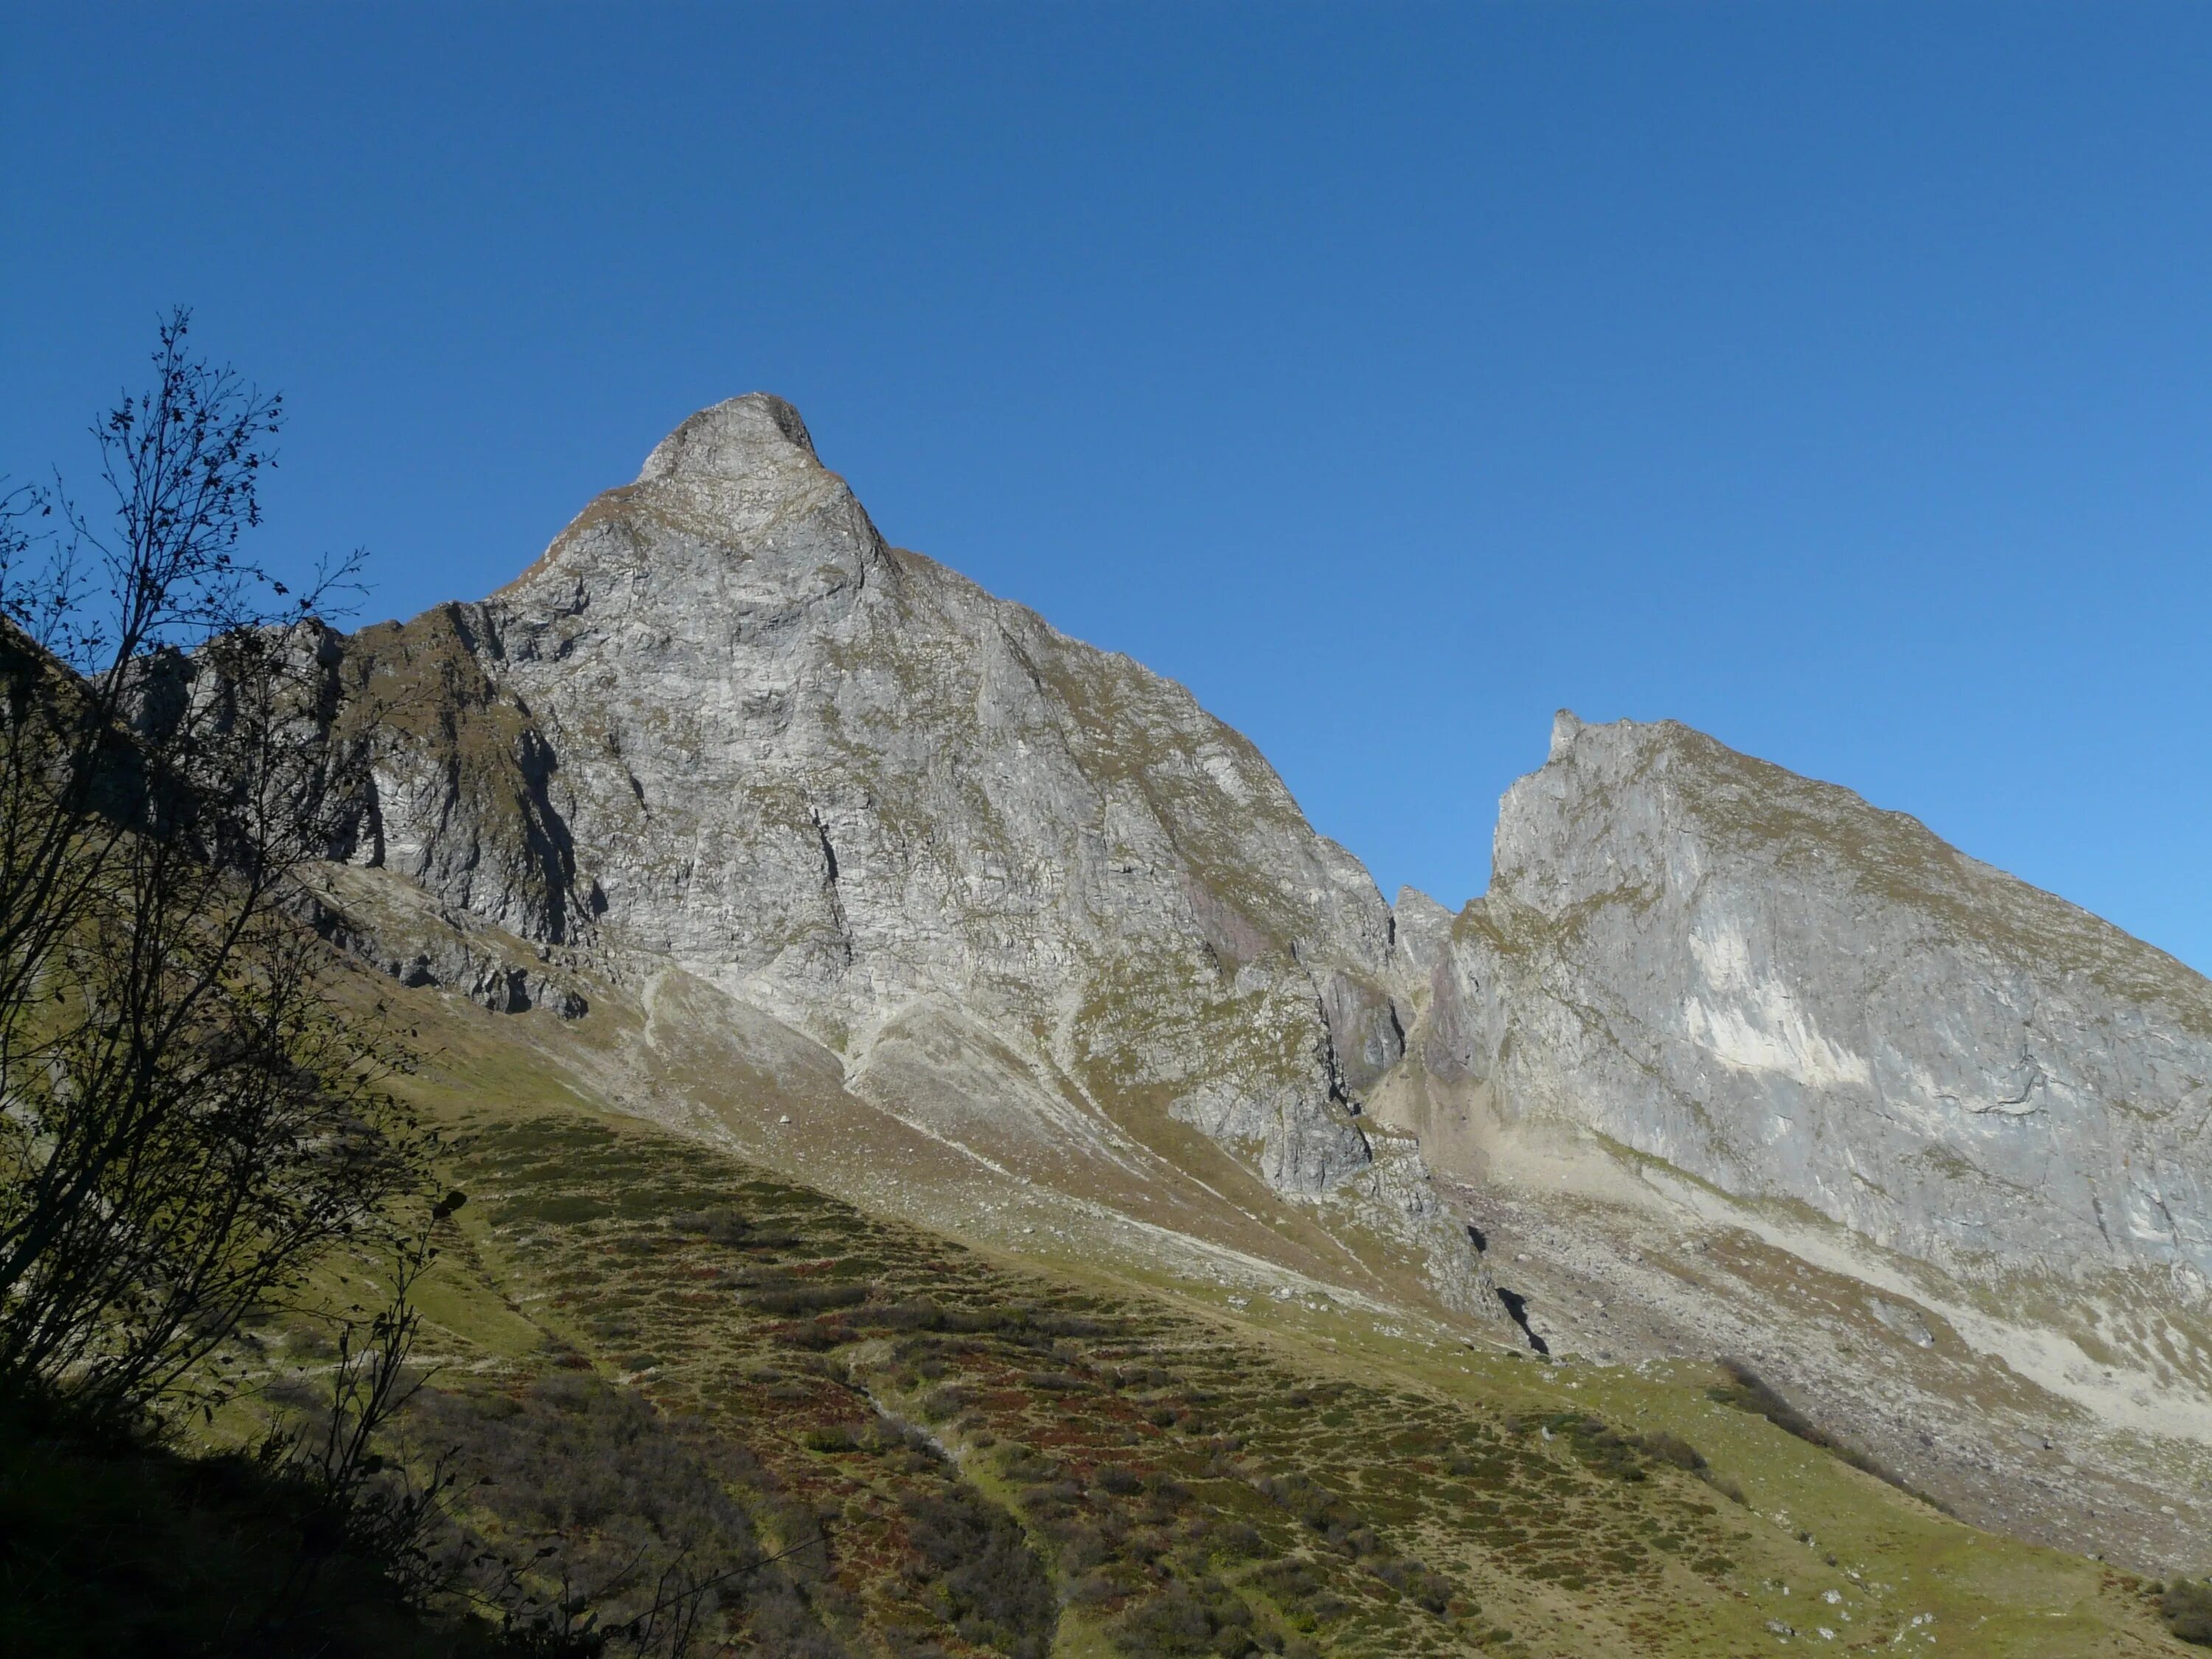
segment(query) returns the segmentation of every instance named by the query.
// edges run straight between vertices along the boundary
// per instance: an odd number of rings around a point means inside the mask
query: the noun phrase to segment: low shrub
[[[1652,1459],[1694,1474],[1707,1469],[1707,1460],[1692,1444],[1669,1432],[1662,1431],[1636,1438],[1638,1448]]]
[[[1177,1580],[1118,1617],[1109,1629],[1115,1648],[1134,1659],[1183,1659],[1184,1656],[1217,1655],[1233,1659],[1258,1651],[1251,1610],[1241,1599],[1215,1584],[1195,1585]]]
[[[1082,1379],[1065,1372],[1030,1372],[1022,1378],[1025,1387],[1042,1392],[1070,1393],[1085,1390],[1088,1386]]]
[[[1083,1490],[1072,1480],[1053,1480],[1027,1487],[1020,1494],[1018,1501],[1025,1510],[1042,1515],[1068,1512],[1079,1506],[1083,1500]]]
[[[970,1392],[957,1384],[943,1384],[932,1389],[920,1397],[917,1405],[918,1413],[927,1423],[937,1424],[957,1415],[970,1404],[973,1397]]]
[[[1639,1437],[1625,1434],[1596,1418],[1576,1413],[1554,1413],[1542,1420],[1542,1426],[1566,1443],[1577,1459],[1592,1470],[1628,1481],[1640,1481],[1646,1478],[1645,1445]]]
[[[755,1290],[748,1298],[751,1304],[764,1312],[782,1315],[811,1313],[856,1306],[869,1300],[872,1287],[864,1284],[846,1283],[817,1285],[781,1285]]]
[[[797,1350],[823,1352],[857,1340],[855,1334],[848,1325],[835,1319],[790,1326],[771,1332],[771,1340],[780,1346]]]
[[[942,1328],[945,1322],[945,1312],[935,1304],[925,1298],[910,1298],[868,1310],[862,1321],[872,1328],[894,1331],[933,1331]]]
[[[1314,1564],[1301,1557],[1282,1557],[1268,1562],[1253,1572],[1250,1581],[1285,1609],[1297,1609],[1309,1602],[1323,1590],[1324,1580]]]
[[[2212,1579],[2195,1581],[2176,1580],[2157,1598],[2157,1608],[2169,1632],[2179,1639],[2196,1645],[2212,1646]]]
[[[909,1495],[901,1500],[938,1607],[963,1640],[981,1649],[1020,1659],[1045,1659],[1054,1644],[1059,1607],[1049,1577],[1014,1519],[979,1494],[954,1484],[936,1493]]]
[[[703,1238],[713,1243],[732,1245],[748,1245],[754,1242],[752,1224],[734,1209],[723,1206],[697,1212],[676,1213],[666,1218],[669,1229],[679,1234]]]
[[[1072,1585],[1069,1595],[1072,1604],[1087,1607],[1097,1607],[1117,1599],[1123,1592],[1109,1573],[1093,1570],[1085,1573]]]
[[[550,1638],[572,1619],[574,1586],[590,1586],[598,1626],[606,1633],[687,1586],[696,1587],[699,1639],[707,1645],[733,1640],[744,1629],[763,1650],[813,1656],[834,1651],[815,1612],[794,1589],[792,1574],[820,1568],[819,1557],[769,1563],[738,1489],[769,1504],[764,1473],[750,1455],[720,1441],[691,1419],[665,1416],[640,1393],[588,1376],[553,1372],[521,1391],[425,1389],[409,1413],[412,1438],[442,1448],[459,1503],[441,1553],[475,1595],[505,1609],[519,1634]],[[790,1521],[778,1526],[787,1540],[804,1539],[807,1529]]]

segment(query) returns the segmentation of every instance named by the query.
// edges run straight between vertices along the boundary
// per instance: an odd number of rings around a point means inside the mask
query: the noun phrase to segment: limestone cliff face
[[[489,599],[363,631],[344,644],[343,728],[374,751],[375,785],[349,854],[410,877],[444,901],[519,936],[622,963],[671,963],[826,1042],[860,1075],[898,1046],[902,1078],[963,1032],[1016,1053],[1047,1095],[1072,1087],[1113,1112],[1152,1109],[1242,1150],[1281,1191],[1319,1194],[1371,1167],[1355,1103],[1402,1052],[1389,979],[1390,913],[1360,865],[1311,830],[1272,768],[1180,688],[1122,657],[1085,647],[925,558],[889,547],[787,404],[753,394],[699,413],[655,448],[635,482],[595,499],[532,568]]]
[[[2190,1300],[2202,1297],[2212,1262],[2212,983],[2088,914],[1951,849],[1917,821],[1743,756],[1675,723],[1586,726],[1562,714],[1547,765],[1513,786],[1500,811],[1492,891],[1462,915],[1434,977],[1424,1050],[1432,1073],[1481,1082],[1508,1120],[1552,1118],[1586,1127],[1744,1198],[1796,1200],[1878,1243],[1970,1276],[2147,1269],[2167,1274]]]
[[[676,969],[813,1038],[842,1060],[848,1087],[975,1151],[1010,1126],[1121,1178],[1194,1128],[1283,1194],[1345,1202],[1425,1258],[1448,1301],[1481,1304],[1485,1281],[1403,1136],[1373,1135],[1360,1105],[1390,1091],[1413,1026],[1426,1074],[1478,1088],[1509,1121],[1571,1123],[1747,1200],[1794,1200],[1872,1240],[1954,1272],[2157,1271],[2197,1297],[2212,1271],[2212,985],[2091,916],[1957,854],[1914,822],[1739,755],[1679,726],[1558,724],[1552,758],[1503,805],[1492,892],[1456,918],[1411,891],[1392,910],[1352,857],[1314,832],[1267,763],[1178,687],[884,541],[787,404],[755,394],[697,414],[655,449],[635,483],[603,494],[507,589],[335,642],[334,736],[374,777],[340,855],[407,878],[452,916],[535,945],[551,960],[536,978],[468,962],[484,1000],[584,1007],[564,957],[635,985]],[[441,957],[392,945],[396,971],[438,978]]]
[[[580,1089],[893,1212],[1010,1248],[1174,1275],[1223,1297],[1326,1296],[1380,1318],[1504,1316],[1498,1291],[1430,1170],[1478,1180],[1454,1199],[1496,1240],[1529,1333],[1595,1357],[1747,1352],[1896,1455],[1946,1445],[1954,1493],[1978,1490],[1993,1400],[2039,1448],[2094,1418],[2111,1492],[2180,1493],[2212,1435],[2212,984],[2093,917],[1956,853],[1913,821],[1740,755],[1680,726],[1557,724],[1551,759],[1503,803],[1492,891],[1456,916],[1411,890],[1387,907],[1363,868],[1310,827],[1272,768],[1178,687],[884,541],[787,404],[756,394],[699,413],[655,448],[635,482],[594,499],[531,568],[490,598],[315,643],[332,682],[301,752],[362,760],[368,777],[317,899],[329,933],[402,981],[568,1018],[506,1028],[568,1067]]]

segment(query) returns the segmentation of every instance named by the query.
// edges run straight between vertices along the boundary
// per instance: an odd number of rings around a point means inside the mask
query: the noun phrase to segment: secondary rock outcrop
[[[1914,819],[1746,757],[1678,724],[1586,726],[1562,713],[1546,766],[1513,786],[1500,811],[1492,891],[1460,916],[1436,975],[1425,1052],[1431,1072],[1482,1083],[1506,1120],[1549,1117],[1581,1126],[1743,1198],[1796,1200],[1878,1243],[1971,1278],[2150,1271],[2200,1298],[2212,1263],[2212,982],[2086,912],[1954,851]]]

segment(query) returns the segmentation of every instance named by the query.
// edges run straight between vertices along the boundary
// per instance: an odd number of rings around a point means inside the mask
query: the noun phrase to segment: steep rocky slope
[[[364,631],[339,645],[337,738],[371,748],[374,782],[345,854],[354,864],[406,878],[452,911],[656,997],[691,998],[704,1027],[754,1031],[787,1058],[795,1040],[830,1059],[839,1098],[872,1101],[983,1168],[1182,1226],[1156,1210],[1159,1188],[1261,1181],[1227,1208],[1294,1200],[1309,1214],[1387,1236],[1437,1305],[1488,1321],[1497,1308],[1462,1230],[1440,1210],[1409,1143],[1371,1140],[1357,1117],[1360,1099],[1400,1057],[1402,1037],[1388,992],[1390,912],[1358,862],[1311,830],[1272,768],[1180,689],[1128,660],[1078,643],[923,557],[890,548],[787,404],[756,394],[703,410],[654,449],[635,483],[595,499],[532,568],[490,599]],[[507,1007],[552,994],[558,973],[471,966],[444,947],[407,956],[406,971],[473,983]]]
[[[1547,765],[1512,788],[1499,815],[1492,891],[1456,926],[1428,1053],[1431,1070],[1492,1084],[1509,1114],[1561,1114],[1737,1195],[1795,1200],[1885,1248],[1976,1276],[2107,1271],[2154,1273],[2193,1302],[2212,1284],[2212,983],[2088,914],[1955,852],[1913,820],[1747,757],[1678,725],[1585,726],[1562,714]]]
[[[1681,1345],[1762,1352],[1901,1461],[1992,1519],[2107,1541],[2187,1539],[2212,1437],[2212,983],[2085,912],[1955,852],[1914,820],[1747,757],[1674,723],[1589,726],[1561,714],[1547,765],[1513,786],[1500,811],[1492,885],[1430,950],[1419,1085],[1395,1088],[1382,1113],[1425,1132],[1432,1160],[1489,1190],[1485,1207],[1525,1244],[1523,1281],[1583,1258],[1536,1307],[1557,1340],[1632,1352]],[[1642,1332],[1560,1329],[1561,1298],[1638,1310]],[[1734,1235],[1733,1252],[1683,1247],[1711,1223]],[[2067,1509],[2065,1489],[2105,1475],[2120,1484]]]
[[[2166,957],[1948,848],[1918,825],[1671,726],[1559,725],[1552,760],[1505,800],[1492,892],[1458,915],[1409,890],[1389,908],[1352,857],[1311,830],[1272,769],[1177,687],[884,541],[787,405],[756,394],[694,416],[500,593],[331,641],[330,742],[366,750],[374,780],[323,880],[328,930],[394,976],[514,1015],[574,1096],[659,1123],[848,1201],[1064,1269],[1199,1297],[1226,1315],[1325,1310],[1420,1347],[1520,1346],[1492,1281],[1553,1352],[1623,1363],[1745,1356],[1897,1471],[1979,1522],[2150,1568],[2203,1567],[2212,1476],[2212,1326],[2205,1305],[2212,988]]]

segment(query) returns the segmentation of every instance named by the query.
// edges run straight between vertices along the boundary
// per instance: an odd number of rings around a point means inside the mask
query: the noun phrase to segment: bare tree
[[[457,1191],[434,1206],[420,1231],[395,1231],[391,1239],[391,1284],[384,1304],[364,1319],[339,1314],[337,1352],[320,1398],[297,1388],[255,1450],[259,1467],[306,1500],[291,1572],[258,1621],[264,1632],[277,1631],[301,1617],[315,1577],[343,1548],[377,1563],[402,1598],[419,1606],[453,1594],[459,1574],[438,1547],[454,1529],[445,1504],[453,1482],[441,1457],[412,1458],[402,1443],[396,1456],[386,1455],[395,1420],[428,1382],[430,1372],[412,1362],[422,1322],[411,1292],[438,1256],[434,1232],[466,1199]]]
[[[91,1413],[131,1415],[182,1394],[222,1393],[210,1365],[249,1310],[298,1283],[324,1250],[374,1224],[392,1195],[415,1182],[412,1127],[380,1082],[392,1056],[329,998],[327,951],[295,918],[297,872],[328,848],[350,785],[323,748],[330,636],[316,611],[355,572],[352,560],[318,572],[300,596],[241,551],[282,420],[282,404],[188,351],[186,313],[162,324],[151,389],[121,401],[95,429],[111,512],[86,513],[56,483],[10,496],[0,530],[0,1383],[40,1391]]]

